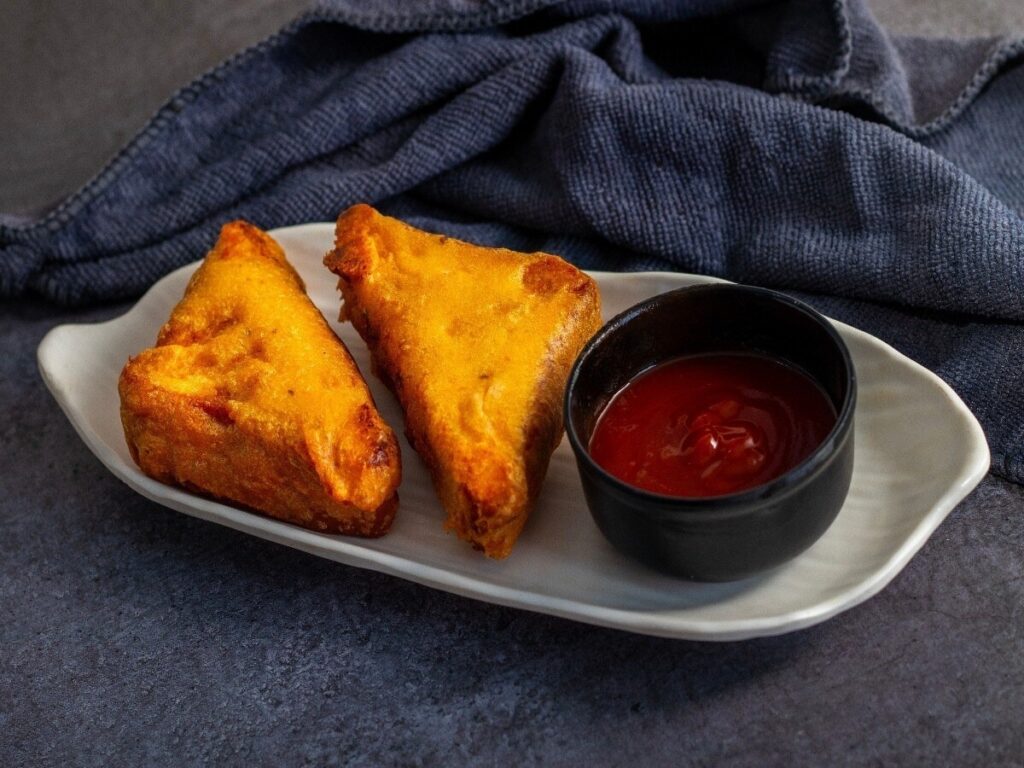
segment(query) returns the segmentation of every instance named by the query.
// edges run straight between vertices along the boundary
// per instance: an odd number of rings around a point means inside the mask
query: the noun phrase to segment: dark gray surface
[[[874,599],[816,628],[778,638],[715,646],[645,638],[474,602],[321,560],[174,513],[136,496],[107,473],[72,431],[35,372],[35,348],[47,329],[62,322],[102,319],[123,312],[123,306],[72,313],[22,302],[0,307],[0,693],[0,765],[359,764],[892,764],[1009,765],[1024,764],[1024,489],[990,478],[952,514],[893,584]],[[104,1],[83,12],[57,3],[2,5],[0,60],[0,96],[31,108],[0,112],[0,209],[31,209],[77,186],[178,86],[228,52],[273,30],[297,3],[184,3],[171,11],[155,0],[126,15],[122,4]]]
[[[310,4],[308,0],[181,1],[155,0],[93,0],[67,3],[60,0],[4,0],[0,5],[0,94],[3,98],[0,125],[0,213],[30,213],[51,205],[81,186],[136,133],[173,92],[236,51],[272,34]]]
[[[0,765],[358,764],[661,765],[875,764],[1009,765],[1024,757],[1024,563],[1024,489],[990,478],[952,514],[893,584],[872,600],[818,627],[777,638],[719,645],[653,639],[479,603],[319,559],[175,513],[144,500],[111,476],[78,439],[35,373],[35,347],[54,323],[111,317],[121,306],[71,315],[18,303],[0,309],[3,496],[0,508]]]

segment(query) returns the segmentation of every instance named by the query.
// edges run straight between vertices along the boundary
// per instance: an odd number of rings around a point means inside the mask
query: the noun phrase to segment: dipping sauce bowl
[[[829,321],[805,304],[775,291],[729,284],[712,284],[672,290],[634,306],[608,322],[583,349],[570,374],[564,402],[566,431],[576,458],[588,507],[600,530],[617,549],[657,570],[697,581],[725,581],[743,578],[780,565],[804,551],[822,535],[838,514],[849,489],[854,456],[853,419],[856,401],[856,374],[847,348]],[[694,477],[681,484],[688,496],[647,489],[633,472],[631,483],[600,465],[595,455],[607,463],[608,445],[597,445],[593,434],[614,399],[655,368],[679,359],[725,360],[736,355],[784,366],[796,375],[803,374],[826,399],[835,421],[818,444],[805,447],[797,463],[756,485],[730,493],[730,483],[708,485],[707,495],[695,495]],[[721,451],[734,434],[736,451],[744,450],[745,429],[756,432],[758,449],[764,449],[763,432],[741,413],[725,426],[699,432],[684,423],[689,418],[697,429],[714,413],[692,412],[674,419],[682,421],[686,439],[665,449],[671,460],[705,462],[709,476],[720,467],[707,451]],[[729,398],[709,406],[731,417],[739,406]],[[753,447],[750,454],[735,452],[737,462],[765,460]],[[756,398],[767,388],[752,380],[747,390]],[[693,459],[693,450],[707,454]],[[653,391],[637,385],[635,392]],[[680,403],[691,393],[680,392]]]

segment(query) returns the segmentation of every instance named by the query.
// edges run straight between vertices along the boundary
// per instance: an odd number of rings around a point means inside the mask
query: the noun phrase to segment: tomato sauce
[[[821,444],[836,422],[837,414],[827,394],[805,374],[795,368],[761,355],[722,353],[679,358],[663,363],[639,375],[614,396],[599,418],[589,446],[589,454],[605,470],[628,484],[661,494],[682,497],[712,497],[746,490],[773,480],[799,464]]]

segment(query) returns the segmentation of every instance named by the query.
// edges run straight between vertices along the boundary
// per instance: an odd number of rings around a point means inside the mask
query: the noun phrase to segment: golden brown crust
[[[301,280],[270,236],[242,221],[224,226],[219,241],[189,282],[186,292],[159,333],[157,345],[128,360],[119,380],[122,421],[131,456],[144,472],[162,482],[178,485],[319,531],[378,537],[388,530],[396,510],[401,458],[395,436],[382,420],[350,355],[306,296]]]
[[[338,275],[343,301],[342,318],[350,320],[371,349],[375,372],[396,395],[406,415],[406,434],[427,465],[447,515],[446,526],[491,557],[507,557],[524,526],[562,432],[561,401],[568,372],[580,349],[600,326],[600,297],[592,278],[556,256],[486,248],[418,230],[357,204],[338,217],[335,249],[325,257],[325,264]]]

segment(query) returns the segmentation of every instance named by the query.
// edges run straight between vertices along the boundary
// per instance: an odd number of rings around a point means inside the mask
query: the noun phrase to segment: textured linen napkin
[[[425,228],[489,244],[556,252],[589,269],[668,269],[702,273],[794,291],[822,310],[884,338],[949,381],[981,419],[993,451],[993,471],[1020,483],[1024,477],[1024,41],[892,38],[882,31],[860,0],[641,0],[518,0],[502,4],[467,0],[336,0],[320,4],[279,34],[230,60],[174,96],[145,129],[92,182],[37,222],[0,217],[0,297],[36,294],[67,305],[136,296],[164,273],[202,256],[225,221],[242,216],[265,228],[333,218],[353,201],[368,201]]]

